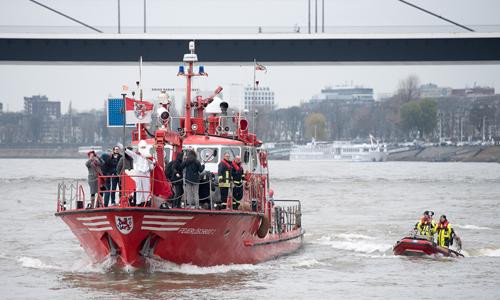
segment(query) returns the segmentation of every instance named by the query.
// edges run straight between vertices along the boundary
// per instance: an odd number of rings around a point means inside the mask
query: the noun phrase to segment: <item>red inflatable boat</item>
[[[458,252],[444,247],[438,246],[435,242],[427,240],[426,238],[414,237],[405,237],[398,241],[393,248],[394,255],[416,256],[429,255],[440,255],[450,257],[461,257],[465,256]]]

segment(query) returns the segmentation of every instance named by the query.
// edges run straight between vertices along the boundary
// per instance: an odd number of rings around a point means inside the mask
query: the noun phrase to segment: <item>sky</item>
[[[288,107],[309,99],[323,88],[345,83],[374,88],[375,95],[393,93],[400,80],[411,74],[417,75],[422,83],[432,82],[442,86],[460,88],[476,84],[491,86],[500,91],[500,65],[336,65],[284,66],[270,64],[267,73],[258,73],[258,81],[275,91],[278,107]],[[66,111],[71,100],[73,108],[80,110],[100,109],[108,95],[119,96],[123,84],[132,85],[138,78],[138,66],[120,65],[15,64],[3,63],[0,67],[0,102],[4,102],[4,110],[16,111],[23,109],[23,97],[38,94],[46,95],[52,100],[62,101],[62,110]],[[150,31],[163,27],[219,27],[223,28],[278,27],[292,28],[295,24],[307,28],[307,0],[258,0],[250,1],[228,0],[195,0],[173,1],[147,0],[147,21]],[[369,31],[374,27],[388,26],[387,31],[396,30],[402,27],[416,27],[434,30],[439,26],[449,26],[444,21],[434,18],[394,0],[325,0],[325,26],[329,28],[364,27]],[[66,28],[81,33],[92,33],[72,22],[27,0],[0,0],[0,34],[28,26],[48,31]],[[500,25],[500,1],[430,0],[411,1],[436,13],[473,28],[482,25]],[[108,33],[115,33],[117,29],[117,0],[39,0],[43,3]],[[213,90],[218,85],[228,88],[231,83],[251,84],[253,73],[252,66],[222,66],[210,65],[206,67],[210,77],[196,80],[195,85],[203,90]],[[177,88],[184,86],[183,80],[175,76],[178,68],[172,66],[145,64],[143,68],[143,84],[146,97],[151,98],[158,94],[150,88],[163,87]],[[139,32],[143,22],[143,1],[133,0],[121,0],[121,18],[122,32]],[[460,33],[460,28],[445,27]],[[201,61],[204,54],[198,53]],[[315,0],[311,0],[313,11]],[[312,23],[314,27],[314,13]]]

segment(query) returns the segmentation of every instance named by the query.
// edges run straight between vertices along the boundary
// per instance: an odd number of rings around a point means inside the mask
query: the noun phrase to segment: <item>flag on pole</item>
[[[126,120],[127,124],[147,123],[151,123],[152,118],[151,118],[153,110],[153,104],[149,102],[136,100],[130,98],[126,98]]]
[[[265,71],[265,73],[267,73],[267,69],[264,65],[257,63],[256,62],[255,69],[256,70],[261,71]]]

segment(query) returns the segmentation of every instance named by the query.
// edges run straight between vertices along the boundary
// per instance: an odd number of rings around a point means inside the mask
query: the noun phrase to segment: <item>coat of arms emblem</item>
[[[127,234],[131,232],[133,228],[133,217],[131,216],[122,217],[118,216],[115,216],[116,226],[117,228],[121,233],[126,235]]]
[[[146,115],[147,107],[146,105],[142,103],[134,102],[134,112],[137,119],[142,120]]]

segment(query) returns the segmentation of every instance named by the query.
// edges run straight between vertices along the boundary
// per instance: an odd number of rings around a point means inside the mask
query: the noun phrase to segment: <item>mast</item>
[[[189,47],[190,53],[184,55],[183,61],[188,64],[187,74],[184,74],[184,68],[181,66],[179,69],[179,75],[185,75],[187,80],[186,87],[185,114],[184,127],[184,132],[186,136],[192,135],[191,120],[191,93],[192,77],[198,75],[193,72],[193,68],[194,64],[197,60],[197,56],[194,51],[195,51],[195,45],[194,41],[189,41]]]
[[[256,73],[257,63],[255,58],[254,58],[253,77],[253,100],[251,104],[251,111],[250,109],[252,124],[252,132],[255,133],[255,110],[256,92]]]

